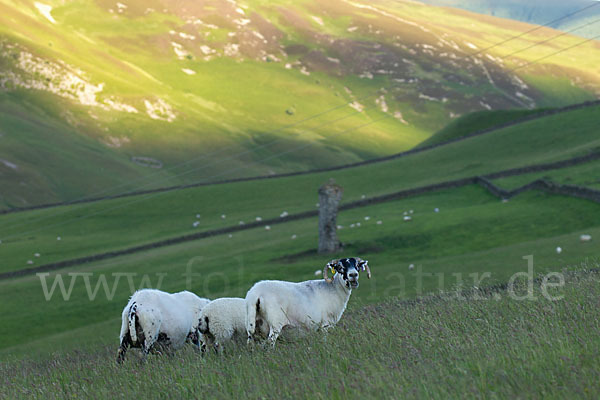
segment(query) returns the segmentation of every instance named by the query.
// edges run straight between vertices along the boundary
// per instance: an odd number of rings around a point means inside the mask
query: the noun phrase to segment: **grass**
[[[256,217],[275,218],[284,211],[292,213],[315,209],[317,187],[332,177],[345,188],[344,202],[359,200],[363,195],[376,196],[404,189],[521,166],[564,159],[585,153],[599,146],[596,115],[599,106],[551,116],[429,151],[390,161],[351,169],[286,178],[203,187],[163,193],[0,216],[0,254],[5,262],[0,267],[1,272],[25,268],[34,253],[42,253],[42,258],[32,260],[37,264],[57,261],[137,245],[187,233],[235,225],[242,221],[254,221]],[[196,230],[192,227],[196,214],[201,214],[200,225]],[[562,145],[565,137],[569,138],[568,146]],[[59,235],[62,239],[59,244],[56,239]]]
[[[542,110],[510,110],[480,111],[471,113],[454,120],[441,130],[437,132],[417,146],[418,148],[445,142],[463,137],[485,129],[493,128],[537,113]]]
[[[600,167],[600,162],[596,161],[585,164],[553,171],[549,171],[527,174],[493,180],[497,185],[508,190],[514,189],[537,179],[548,179],[558,183],[565,184],[589,187],[595,189],[600,189],[600,181],[598,177],[598,171]]]
[[[292,343],[281,342],[274,351],[231,347],[222,358],[211,354],[203,359],[189,347],[171,357],[151,357],[147,363],[140,365],[133,353],[122,367],[114,362],[116,347],[95,342],[90,349],[58,354],[43,361],[7,361],[0,364],[1,376],[0,395],[7,398],[128,397],[133,395],[154,398],[181,396],[220,398],[244,397],[277,398],[483,398],[543,397],[595,398],[600,394],[599,363],[600,341],[594,333],[600,328],[599,283],[598,275],[585,270],[598,265],[590,263],[566,275],[566,284],[561,287],[543,287],[535,283],[532,300],[515,300],[507,291],[489,292],[471,291],[467,297],[447,296],[425,298],[419,301],[403,301],[392,298],[379,304],[348,310],[338,325],[324,338],[318,333]],[[513,293],[520,295],[526,291],[525,282],[515,284]]]

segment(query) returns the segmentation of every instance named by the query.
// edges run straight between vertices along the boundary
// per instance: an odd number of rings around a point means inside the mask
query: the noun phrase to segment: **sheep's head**
[[[326,265],[323,271],[323,275],[326,282],[331,283],[334,279],[328,277],[328,272],[331,271],[333,275],[339,274],[346,287],[352,289],[358,288],[359,285],[358,280],[360,271],[366,271],[369,279],[371,278],[371,273],[368,265],[368,261],[357,258],[345,258],[337,260],[333,260]]]

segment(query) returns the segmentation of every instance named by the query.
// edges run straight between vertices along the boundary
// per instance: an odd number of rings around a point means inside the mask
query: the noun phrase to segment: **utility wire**
[[[596,39],[600,38],[600,34],[596,36],[582,41],[563,49],[559,50],[555,52],[545,56],[532,61],[523,65],[518,66],[509,70],[509,71],[513,71],[530,66],[542,60],[546,59],[555,55],[569,50],[573,48],[581,45]]]
[[[504,59],[524,51],[553,40],[559,37],[561,37],[575,31],[587,26],[591,25],[600,21],[600,19],[597,19],[593,21],[564,32],[563,32],[548,39],[539,42],[533,43],[533,44],[529,46],[500,57],[502,59]]]
[[[469,55],[473,56],[479,54],[488,50],[524,36],[535,31],[553,24],[568,18],[579,13],[594,7],[599,6],[600,2],[596,1],[594,3],[587,6],[581,9],[575,11],[563,16],[548,22],[542,25],[539,25],[518,35],[509,38],[494,44],[490,46]]]

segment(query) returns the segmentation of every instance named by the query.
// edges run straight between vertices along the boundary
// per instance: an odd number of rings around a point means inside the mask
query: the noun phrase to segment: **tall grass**
[[[561,300],[549,300],[538,283],[534,287],[534,300],[515,301],[505,290],[480,290],[467,293],[442,295],[407,301],[395,299],[347,312],[338,325],[325,337],[318,332],[296,342],[280,342],[273,351],[237,345],[221,357],[211,353],[204,358],[190,347],[171,356],[152,356],[144,364],[132,353],[122,367],[115,363],[116,346],[98,348],[92,351],[57,354],[45,361],[10,361],[0,364],[0,397],[66,398],[177,397],[238,398],[522,398],[597,398],[600,394],[600,281],[597,271],[591,271],[585,266],[567,274],[565,286],[547,291]],[[515,290],[519,295],[526,291],[525,282],[519,282]]]

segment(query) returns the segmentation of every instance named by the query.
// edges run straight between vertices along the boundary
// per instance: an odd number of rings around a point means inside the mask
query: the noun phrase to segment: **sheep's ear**
[[[327,268],[329,269],[332,274],[332,275],[336,273],[338,269],[337,264],[338,264],[338,260],[332,260],[327,264]]]
[[[368,260],[363,260],[359,258],[358,260],[357,258],[357,266],[360,271],[366,271],[367,275],[367,276],[370,280],[371,276],[371,272],[370,269],[368,265]]]

